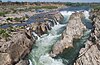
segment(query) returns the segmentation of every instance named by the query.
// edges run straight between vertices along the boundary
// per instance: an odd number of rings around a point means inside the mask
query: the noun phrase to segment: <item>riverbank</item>
[[[36,6],[32,5],[28,6],[24,5],[17,5],[19,6],[15,5],[12,6],[12,4],[9,4],[6,6],[7,5],[3,6],[5,4],[0,3],[2,4],[0,7],[0,28],[2,28],[7,27],[9,24],[14,25],[18,25],[16,24],[23,25],[29,18],[38,14],[45,13],[45,15],[47,11],[48,12],[53,11],[58,9],[58,6],[53,5],[47,6],[44,5],[40,6]]]

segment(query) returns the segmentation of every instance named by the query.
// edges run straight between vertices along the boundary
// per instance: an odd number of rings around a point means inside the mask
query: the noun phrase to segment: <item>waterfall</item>
[[[40,62],[41,59],[45,58],[45,59],[50,57],[45,54],[48,54],[51,49],[52,45],[57,42],[57,39],[58,41],[61,35],[56,35],[54,36],[50,34],[49,35],[44,37],[37,40],[36,39],[36,44],[34,45],[32,50],[30,54],[29,53],[29,57],[33,65],[42,65],[42,64],[45,65],[47,65],[45,63],[43,64],[41,60]],[[46,59],[49,60],[51,61],[51,59]],[[47,56],[46,58],[44,57]],[[49,64],[49,63],[48,62],[48,64]]]
[[[33,38],[37,39],[41,39],[40,38],[35,32],[32,32]]]
[[[55,58],[55,59],[49,56],[49,52],[52,50],[52,46],[59,40],[60,40],[62,32],[65,30],[66,24],[71,14],[75,12],[73,11],[62,11],[60,13],[64,16],[64,20],[61,22],[65,24],[62,24],[58,23],[58,24],[53,26],[51,30],[49,30],[48,34],[45,34],[40,37],[35,33],[33,31],[33,35],[37,37],[39,39],[36,40],[36,44],[33,45],[32,50],[28,56],[29,61],[30,65],[66,65],[66,63],[69,64],[72,60],[73,59],[77,56],[74,56],[77,54],[80,48],[81,44],[82,44],[87,40],[89,33],[90,35],[90,30],[83,34],[85,35],[76,43],[77,45],[75,49],[72,49],[72,55],[67,53],[66,55],[59,55],[59,57]],[[81,43],[80,44],[80,45],[77,44]],[[87,13],[86,11],[85,13]],[[53,22],[54,24],[54,21]],[[65,56],[67,57],[64,57]]]
[[[56,25],[55,21],[53,19],[49,19],[49,23],[50,21],[52,26],[53,24],[53,26]]]
[[[82,21],[87,28],[88,29],[92,29],[93,27],[91,23],[92,23],[90,19],[89,18],[90,14],[89,16],[89,11],[85,11],[81,13],[85,14],[83,15],[86,17],[82,19]]]
[[[66,24],[58,24],[53,27],[52,28],[50,32],[48,33],[55,35],[62,33],[66,26]]]
[[[64,24],[68,22],[69,19],[71,14],[75,12],[73,11],[62,11],[60,12],[64,17],[64,19],[62,23],[64,23]]]
[[[89,15],[90,17],[89,12],[90,11],[84,11],[83,14],[84,14],[86,19],[89,19]]]
[[[59,40],[60,40],[61,34],[64,30],[66,26],[66,24],[61,24],[57,23],[57,25],[54,25],[51,30],[50,30],[48,35],[45,35],[47,34],[40,36],[42,37],[38,37],[39,36],[37,35],[33,32],[34,36],[35,36],[39,38],[36,40],[36,44],[34,45],[33,46],[32,50],[28,57],[29,57],[29,59],[30,65],[32,64],[33,65],[64,65],[62,61],[62,59],[55,59],[51,57],[50,57],[48,53],[50,52],[53,45]],[[64,22],[68,19],[64,16],[65,18],[63,19],[66,19]],[[54,20],[53,23],[55,23]]]
[[[58,22],[56,18],[55,16],[54,19],[54,20],[57,25]]]

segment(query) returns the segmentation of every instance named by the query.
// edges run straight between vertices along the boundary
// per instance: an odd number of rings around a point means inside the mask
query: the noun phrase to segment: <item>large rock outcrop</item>
[[[82,37],[84,32],[86,29],[85,25],[81,22],[83,21],[81,20],[84,15],[81,13],[76,13],[78,12],[74,13],[73,13],[70,18],[66,27],[66,29],[63,33],[62,35],[62,39],[56,43],[53,47],[53,49],[51,53],[51,56],[54,56],[58,54],[63,52],[64,49],[71,47],[73,47],[73,43],[74,39],[78,39]]]
[[[48,22],[40,22],[32,23],[31,26],[32,30],[37,34],[39,35],[37,36],[40,36],[48,32],[48,30],[51,30],[51,27],[49,23],[51,22],[46,21]]]
[[[11,65],[12,61],[10,55],[7,53],[0,53],[0,65]]]
[[[86,48],[82,48],[79,53],[78,59],[75,61],[74,65],[99,65],[100,63],[100,44],[96,44],[98,45],[94,44],[93,46],[93,42],[92,42],[88,40],[85,44],[86,44],[85,47]]]
[[[100,12],[99,14],[100,11],[92,11],[90,14],[90,18],[92,21],[93,28],[92,31],[89,41],[88,39],[87,42],[85,44],[85,48],[82,48],[79,53],[80,53],[78,58],[74,64],[75,65],[100,65]]]
[[[0,61],[0,65],[13,65],[17,63],[20,59],[22,59],[29,53],[33,43],[35,42],[35,38],[34,40],[31,34],[31,31],[25,31],[27,32],[23,31],[25,32],[19,32],[16,34],[12,36],[14,37],[10,38],[12,39],[6,42],[4,40],[4,44],[2,44],[2,46],[0,48],[0,59],[3,61]]]

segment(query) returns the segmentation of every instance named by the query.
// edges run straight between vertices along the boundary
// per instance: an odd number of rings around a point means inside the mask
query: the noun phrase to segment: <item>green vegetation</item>
[[[19,27],[13,27],[11,26],[7,29],[0,29],[0,39],[4,38],[6,41],[9,40],[9,39],[11,32],[14,32],[18,30],[23,30],[25,28],[23,26]]]
[[[85,3],[81,3],[77,2],[77,3],[68,2],[64,4],[67,6],[89,6],[89,4]]]
[[[14,26],[9,26],[9,28],[7,30],[10,32],[17,32],[15,31],[25,29],[25,27],[24,26],[20,26],[12,27]]]
[[[59,7],[56,6],[35,6],[31,8],[35,9],[55,9]]]
[[[0,12],[0,16],[3,16],[7,13],[4,12]]]
[[[16,18],[8,18],[5,20],[9,21],[13,21],[16,20],[14,21],[19,22],[26,19],[25,18],[25,17],[20,18],[14,17]]]
[[[7,38],[10,37],[9,33],[5,30],[4,29],[0,29],[0,37],[5,39],[5,40],[9,39]]]
[[[93,9],[96,10],[100,10],[100,5],[98,6],[94,6]]]
[[[17,29],[11,26],[8,26],[10,27],[6,30],[9,30],[11,32],[17,31],[15,30]]]
[[[11,21],[14,19],[12,18],[8,18],[5,20],[9,21],[7,20]]]
[[[16,18],[18,17],[14,18],[14,20],[18,22],[21,21],[21,18]]]

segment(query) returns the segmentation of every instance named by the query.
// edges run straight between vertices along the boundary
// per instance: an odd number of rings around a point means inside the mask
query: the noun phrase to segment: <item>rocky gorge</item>
[[[46,13],[40,16],[41,15],[34,16],[30,18],[27,22],[32,22],[32,23],[25,26],[26,29],[20,30],[22,31],[17,31],[17,33],[14,33],[10,35],[12,36],[8,38],[10,39],[6,41],[7,40],[0,39],[0,65],[99,65],[100,57],[99,59],[100,52],[99,54],[100,47],[99,49],[100,44],[99,43],[100,31],[99,26],[100,18],[99,14],[93,13],[95,12],[83,11],[76,11],[78,12],[70,11],[60,11],[62,12],[56,11],[58,12],[52,12]],[[88,23],[83,20],[84,19],[85,19],[89,21],[92,28],[90,29],[88,29],[86,24]]]
[[[51,30],[48,35],[44,35],[41,39],[41,37],[37,40],[35,45],[33,47],[32,51],[29,55],[29,57],[30,65],[67,65],[65,64],[69,65],[73,65],[76,60],[77,60],[79,53],[80,49],[83,48],[84,48],[85,43],[88,39],[90,36],[92,27],[91,29],[88,29],[86,23],[88,22],[84,22],[83,19],[84,18],[86,18],[86,20],[89,20],[87,19],[89,17],[89,13],[88,11],[78,12],[74,12],[68,11],[70,12],[64,11],[60,13],[64,16],[64,21],[61,21],[65,23],[55,25]],[[90,21],[89,21],[90,23],[88,24],[92,25]],[[66,22],[67,24],[67,25],[65,24]],[[69,18],[66,18],[67,17]]]

